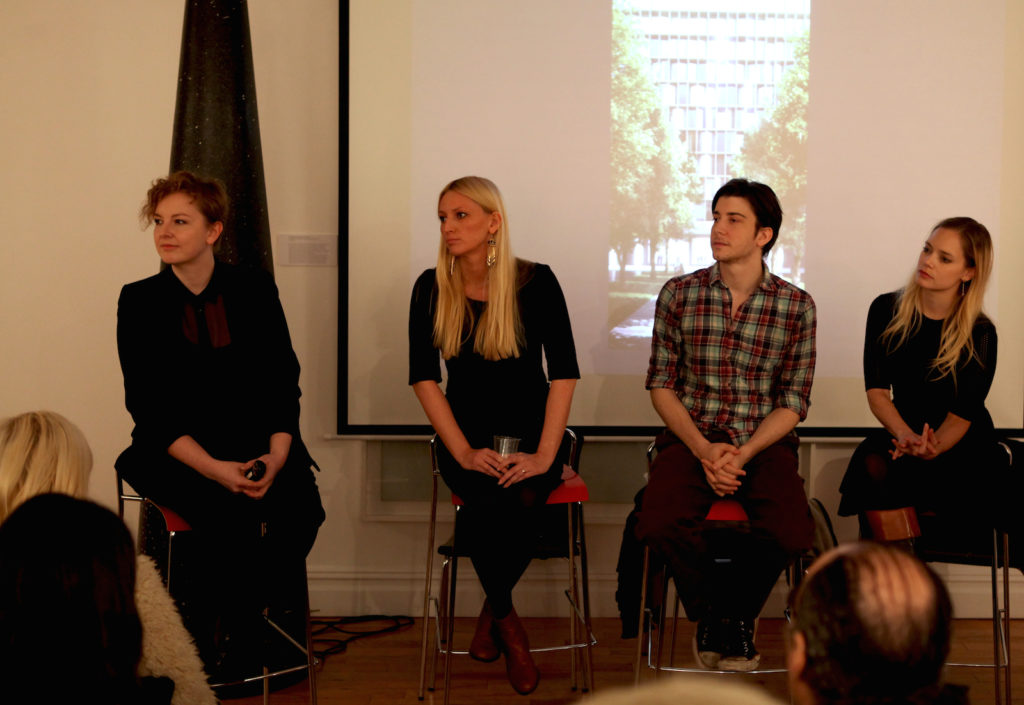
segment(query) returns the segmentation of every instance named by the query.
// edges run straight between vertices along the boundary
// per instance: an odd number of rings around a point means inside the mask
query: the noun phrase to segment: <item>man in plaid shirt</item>
[[[778,237],[783,211],[774,193],[767,185],[735,178],[720,188],[713,201],[712,251],[716,265],[668,281],[658,297],[647,383],[654,407],[668,427],[656,440],[657,451],[640,513],[636,534],[666,561],[690,619],[698,622],[694,648],[700,666],[725,670],[754,671],[760,658],[753,641],[755,620],[788,561],[811,546],[813,526],[798,469],[796,424],[806,417],[815,363],[815,307],[810,295],[769,272],[763,261]],[[714,566],[707,553],[701,524],[712,503],[721,497],[739,500],[750,518],[751,532],[729,564]]]

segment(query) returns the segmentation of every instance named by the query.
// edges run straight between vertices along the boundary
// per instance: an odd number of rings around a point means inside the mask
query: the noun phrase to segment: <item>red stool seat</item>
[[[149,503],[160,512],[164,520],[168,532],[191,531],[191,526],[182,517],[172,510],[153,502]]]
[[[549,496],[546,503],[550,505],[555,504],[562,504],[580,502],[589,500],[589,493],[586,485],[581,476],[574,473],[571,477],[563,481]]]
[[[714,501],[705,517],[705,521],[748,521],[749,518],[743,507],[738,501],[730,499],[721,499]]]

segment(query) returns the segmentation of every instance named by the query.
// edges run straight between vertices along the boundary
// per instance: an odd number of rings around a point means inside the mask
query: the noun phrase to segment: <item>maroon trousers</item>
[[[666,564],[675,581],[688,617],[694,621],[708,617],[753,619],[759,614],[781,572],[792,559],[811,546],[814,528],[803,486],[803,479],[798,475],[797,438],[788,437],[765,449],[745,465],[740,490],[727,497],[741,502],[750,519],[750,533],[737,537],[735,554],[729,564],[715,563],[708,551],[703,523],[711,504],[720,497],[708,485],[701,463],[675,435],[666,430],[656,438],[657,456],[652,466],[639,517],[636,533]],[[713,442],[730,442],[724,433],[710,438]]]

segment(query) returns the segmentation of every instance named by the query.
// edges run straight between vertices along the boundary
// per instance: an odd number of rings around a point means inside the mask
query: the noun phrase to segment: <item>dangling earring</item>
[[[496,241],[492,234],[488,241],[488,250],[486,258],[486,263],[489,268],[494,266],[497,260]]]
[[[967,281],[962,279],[961,284],[960,291],[960,295],[963,296],[966,294],[967,286]]]
[[[450,258],[449,275],[452,276],[454,275],[455,262],[455,258],[456,257],[452,256]]]

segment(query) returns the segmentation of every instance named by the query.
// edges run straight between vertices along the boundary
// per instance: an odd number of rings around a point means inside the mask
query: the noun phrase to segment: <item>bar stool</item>
[[[156,563],[168,592],[180,605],[180,601],[173,588],[172,575],[175,539],[180,535],[188,535],[192,529],[188,522],[171,509],[161,506],[142,496],[125,490],[125,484],[121,475],[117,473],[118,512],[123,521],[125,502],[140,502],[139,530],[140,538],[140,551],[152,557]],[[228,682],[210,684],[213,689],[262,681],[264,705],[268,705],[270,694],[270,679],[285,674],[306,670],[309,687],[309,701],[311,705],[317,705],[316,668],[320,663],[313,650],[308,587],[308,580],[303,561],[303,582],[307,587],[304,598],[305,624],[305,645],[301,644],[269,617],[269,608],[264,608],[261,615],[266,625],[300,653],[305,659],[305,663],[271,671],[264,665],[260,674]],[[160,550],[160,546],[164,541],[166,535],[166,550]],[[267,530],[264,523],[262,530]]]
[[[731,671],[674,665],[674,659],[681,601],[677,592],[672,602],[673,606],[672,629],[668,665],[662,665],[668,606],[669,572],[664,566],[658,576],[661,583],[657,585],[660,602],[655,615],[655,609],[647,606],[647,593],[651,575],[652,558],[650,548],[645,545],[644,552],[640,601],[640,631],[638,636],[634,670],[634,683],[639,685],[641,670],[644,664],[643,651],[646,633],[647,657],[646,666],[654,670],[656,678],[664,671],[688,673],[719,673],[756,675],[787,672],[785,668],[759,668],[748,671]],[[724,498],[713,502],[704,519],[703,530],[709,539],[709,547],[715,564],[727,563],[735,553],[731,548],[730,538],[750,531],[749,517],[741,504],[736,500]],[[787,581],[794,587],[804,572],[806,557],[800,555],[787,569]],[[647,452],[648,470],[653,462],[656,452],[655,443],[650,443]],[[656,644],[653,637],[655,628],[659,632]]]
[[[569,446],[569,461],[560,484],[547,499],[547,506],[565,505],[566,509],[567,533],[562,539],[554,540],[545,534],[533,555],[534,559],[565,558],[568,563],[568,588],[564,591],[569,605],[569,638],[567,644],[531,648],[531,653],[566,650],[570,653],[571,689],[576,690],[581,682],[584,693],[593,689],[593,661],[591,647],[597,643],[592,631],[591,622],[587,556],[583,516],[583,503],[590,497],[585,483],[578,473],[582,441],[572,429],[565,429]],[[431,594],[439,477],[440,473],[437,461],[437,445],[440,441],[435,435],[430,442],[433,488],[427,544],[427,565],[424,591],[423,624],[421,647],[419,699],[423,701],[427,688],[427,655],[431,640],[429,636],[430,606],[434,607],[435,632],[431,661],[432,678],[429,690],[435,690],[438,655],[443,656],[444,704],[449,703],[452,656],[469,654],[467,649],[455,650],[453,638],[458,557],[469,557],[464,548],[455,544],[457,529],[449,540],[435,549],[443,558],[439,593],[435,598]],[[452,498],[457,528],[462,500],[453,494]],[[584,655],[578,656],[577,651],[583,649]]]
[[[1009,541],[1007,534],[994,527],[992,532],[991,554],[966,539],[962,531],[953,530],[934,513],[918,512],[913,506],[889,510],[869,510],[864,513],[874,539],[887,542],[907,541],[919,557],[926,562],[984,566],[990,566],[993,639],[993,659],[991,663],[966,662],[947,662],[946,666],[985,668],[993,668],[996,704],[1001,705],[1004,697],[1007,705],[1012,704],[1010,649]],[[1000,582],[1002,586],[1002,605],[999,599]]]

